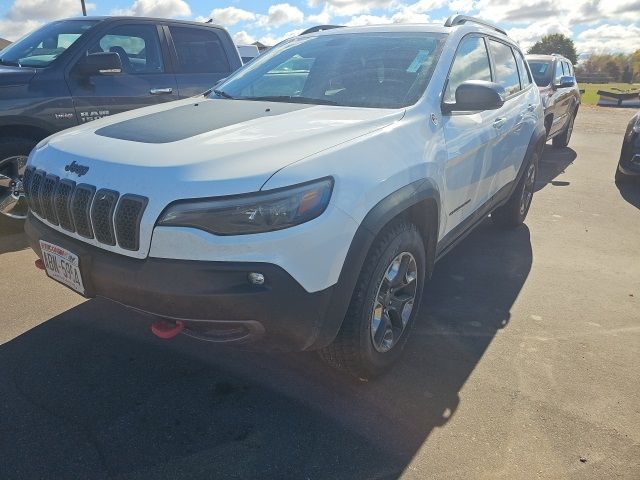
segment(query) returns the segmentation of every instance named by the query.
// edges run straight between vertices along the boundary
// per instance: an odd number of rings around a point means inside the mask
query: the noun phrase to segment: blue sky
[[[640,0],[634,0],[489,0],[304,0],[275,1],[241,0],[216,1],[206,0],[86,0],[91,14],[101,15],[118,14],[141,15],[203,20],[214,17],[215,21],[227,27],[238,43],[250,43],[256,40],[272,44],[309,26],[321,23],[359,25],[394,22],[405,23],[441,22],[452,13],[462,13],[480,16],[501,24],[526,48],[546,33],[561,33],[571,36],[576,43],[579,53],[600,52],[630,52],[640,48]],[[80,0],[0,0],[0,36],[12,40],[47,21],[80,14]]]

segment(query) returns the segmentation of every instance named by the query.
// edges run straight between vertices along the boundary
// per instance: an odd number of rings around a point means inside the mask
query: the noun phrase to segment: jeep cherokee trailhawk
[[[151,329],[160,337],[170,337],[180,332],[214,342],[261,344],[296,350],[318,350],[327,362],[361,378],[374,377],[394,362],[403,350],[434,263],[489,214],[501,226],[521,225],[530,206],[540,151],[546,139],[540,98],[520,49],[502,30],[468,17],[456,16],[443,25],[393,25],[334,29],[295,37],[278,44],[202,96],[128,112],[58,133],[38,144],[30,156],[24,179],[30,212],[25,228],[47,274],[87,297],[102,296],[158,317]]]

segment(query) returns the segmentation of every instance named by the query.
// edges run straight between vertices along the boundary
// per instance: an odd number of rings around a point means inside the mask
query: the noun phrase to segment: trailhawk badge
[[[84,166],[79,164],[78,165],[76,161],[74,161],[70,164],[66,165],[64,169],[69,172],[74,173],[75,173],[80,177],[84,175],[88,172],[89,168],[88,166]]]

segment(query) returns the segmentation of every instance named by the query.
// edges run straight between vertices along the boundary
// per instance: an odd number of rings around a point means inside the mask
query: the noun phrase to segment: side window
[[[455,103],[455,92],[458,86],[465,81],[470,80],[482,80],[491,81],[491,69],[487,51],[484,39],[480,37],[466,37],[460,44],[451,68],[443,100],[446,103]]]
[[[489,40],[490,47],[494,62],[495,70],[495,81],[505,88],[508,95],[512,95],[520,90],[520,81],[515,59],[511,48],[507,45],[497,41]]]
[[[564,69],[565,75],[572,76],[573,76],[573,70],[571,65],[567,62],[563,62],[564,64]]]
[[[89,49],[89,53],[104,52],[113,52],[119,55],[124,73],[135,74],[160,73],[164,71],[161,51],[156,26],[147,24],[139,24],[137,25],[121,25],[110,30],[96,43]]]
[[[527,68],[525,60],[520,52],[515,52],[516,60],[520,77],[521,88],[523,89],[532,83],[529,70]]]
[[[194,28],[171,26],[169,28],[175,47],[179,65],[178,66],[180,73],[227,73],[231,71],[226,54],[218,35],[214,30],[207,28]]]
[[[558,84],[560,82],[560,78],[564,75],[564,73],[561,61],[556,61],[554,76],[554,84]]]

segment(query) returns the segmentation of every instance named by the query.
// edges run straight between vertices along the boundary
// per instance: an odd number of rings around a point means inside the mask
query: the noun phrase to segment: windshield
[[[421,33],[399,33],[339,34],[297,37],[271,49],[237,72],[215,90],[221,96],[238,99],[279,101],[359,107],[384,108],[401,108],[415,103],[425,90],[435,66],[445,34]]]
[[[534,78],[535,83],[539,86],[546,86],[550,84],[552,79],[552,62],[548,61],[528,61],[530,68]]]
[[[6,48],[0,52],[0,64],[30,67],[45,67],[49,65],[84,33],[98,22],[94,20],[68,20],[50,23],[24,37]]]

